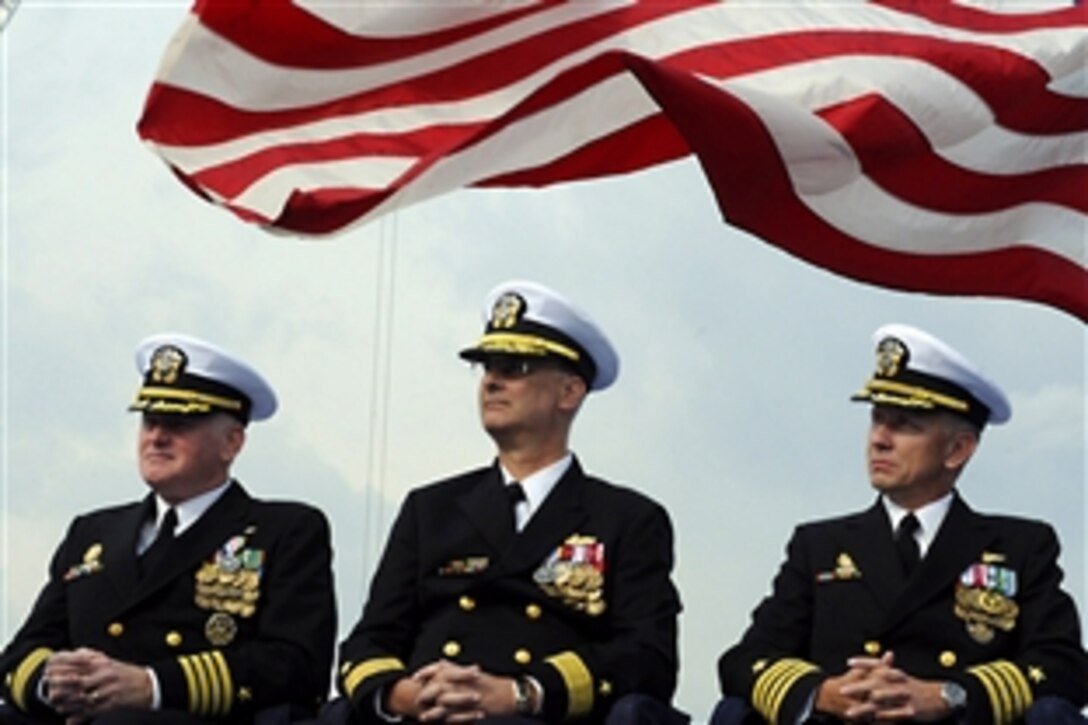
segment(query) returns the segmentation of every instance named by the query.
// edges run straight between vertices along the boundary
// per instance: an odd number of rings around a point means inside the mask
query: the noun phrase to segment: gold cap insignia
[[[525,310],[526,306],[524,299],[518,294],[513,292],[507,292],[500,296],[493,305],[490,326],[494,329],[508,329],[514,327],[520,319]]]
[[[155,350],[151,357],[149,369],[151,380],[155,382],[169,385],[175,382],[187,363],[187,357],[181,349],[173,345],[163,345]]]
[[[881,340],[876,349],[876,375],[883,377],[895,377],[898,373],[901,366],[905,365],[909,357],[909,352],[901,341],[893,337],[889,337]]]

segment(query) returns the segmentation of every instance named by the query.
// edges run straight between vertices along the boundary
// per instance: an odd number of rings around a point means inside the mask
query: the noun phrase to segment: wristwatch
[[[966,709],[967,701],[967,695],[966,690],[956,682],[946,681],[941,684],[941,697],[945,703],[952,712],[960,712]]]
[[[517,715],[533,715],[532,686],[526,677],[514,677],[513,681],[515,700],[515,711]]]

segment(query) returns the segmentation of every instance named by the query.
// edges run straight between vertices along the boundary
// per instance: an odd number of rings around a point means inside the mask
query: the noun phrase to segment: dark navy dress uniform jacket
[[[439,658],[473,665],[497,675],[534,676],[544,689],[544,720],[552,722],[574,718],[601,719],[615,699],[627,693],[645,693],[669,702],[677,679],[677,617],[681,604],[670,577],[673,560],[673,533],[666,510],[642,494],[585,475],[576,459],[522,531],[516,535],[497,464],[417,489],[408,495],[395,523],[361,619],[341,647],[339,684],[362,719],[375,716],[374,697],[381,687]],[[604,577],[584,576],[598,591],[589,607],[565,586],[548,587],[540,582],[565,567],[587,573],[593,561]]]
[[[760,604],[742,641],[723,655],[718,664],[723,693],[747,699],[771,723],[795,723],[818,683],[845,670],[848,657],[893,651],[895,666],[918,678],[959,682],[968,692],[968,723],[1014,723],[1034,700],[1045,695],[1063,696],[1079,706],[1088,702],[1088,665],[1074,602],[1060,587],[1059,543],[1051,526],[1023,519],[974,513],[957,495],[930,549],[909,580],[904,580],[895,552],[887,516],[880,502],[865,512],[797,527],[788,547],[787,559],[775,579],[772,594]]]
[[[251,722],[254,711],[285,702],[313,710],[327,696],[335,636],[335,612],[328,524],[322,512],[299,503],[265,502],[251,498],[235,481],[199,520],[177,538],[164,561],[141,580],[137,566],[136,543],[148,501],[101,510],[76,518],[53,558],[48,581],[24,625],[0,657],[4,700],[33,716],[49,713],[36,694],[45,660],[53,651],[89,647],[126,662],[152,667],[160,683],[162,707],[183,711],[218,722]],[[201,586],[198,576],[216,579]]]

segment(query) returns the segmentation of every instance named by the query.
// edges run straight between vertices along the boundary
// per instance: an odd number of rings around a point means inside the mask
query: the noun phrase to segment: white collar
[[[217,487],[172,506],[176,512],[177,520],[175,535],[179,535],[189,528],[224,494],[231,483],[230,478]],[[172,505],[156,494],[156,519],[154,529],[157,532],[167,511]]]
[[[951,490],[948,494],[913,511],[920,525],[914,534],[919,543],[921,556],[925,556],[950,508],[953,498]],[[891,524],[893,533],[897,528],[899,523],[910,511],[893,502],[885,495],[881,499]]]
[[[521,479],[517,479],[500,464],[504,484],[508,484],[516,480],[522,485],[527,500],[518,506],[518,520],[519,530],[524,527],[525,523],[539,508],[558,482],[570,467],[573,461],[573,455],[570,451],[565,456]]]

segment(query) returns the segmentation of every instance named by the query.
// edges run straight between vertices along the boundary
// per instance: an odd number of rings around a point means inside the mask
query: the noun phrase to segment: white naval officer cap
[[[903,324],[887,324],[877,329],[872,336],[876,346],[876,370],[862,390],[852,396],[852,400],[917,409],[942,409],[958,414],[982,428],[988,423],[998,424],[1006,422],[1011,417],[1011,406],[1005,394],[979,371],[973,363],[945,342],[918,328]]]
[[[555,291],[539,283],[523,280],[511,280],[494,287],[486,298],[483,310],[484,334],[476,343],[460,352],[462,359],[479,362],[496,355],[535,357],[549,356],[564,361],[585,380],[590,390],[604,390],[618,377],[619,363],[617,352],[604,334],[588,315]]]
[[[136,348],[136,367],[145,378],[129,410],[160,415],[191,416],[222,412],[232,415],[244,424],[250,421],[268,419],[277,409],[277,399],[271,387],[257,371],[239,358],[203,340],[176,333],[163,333],[146,338]]]

